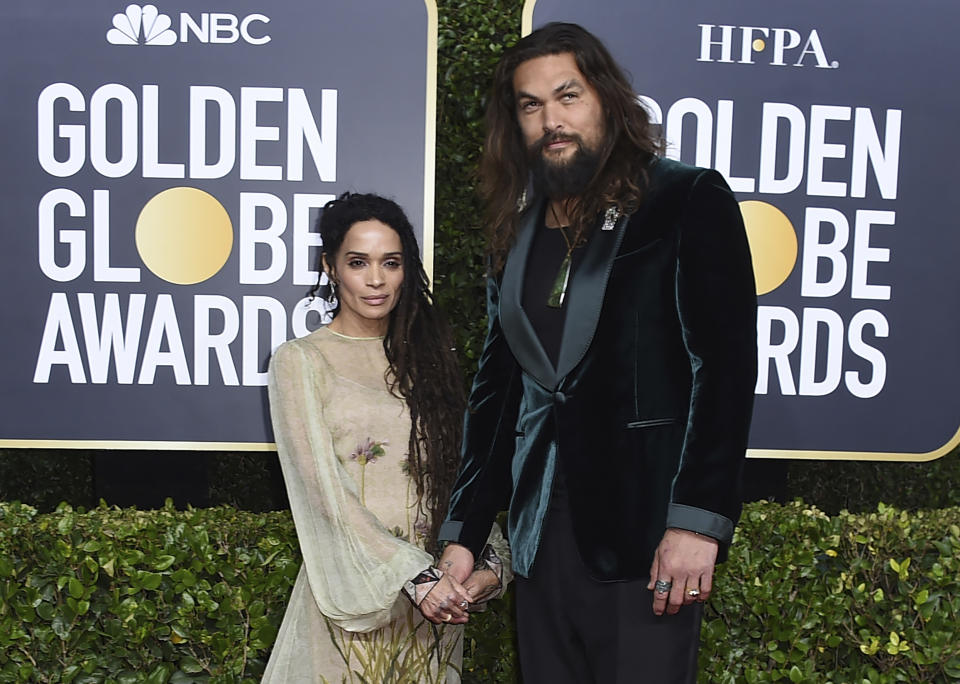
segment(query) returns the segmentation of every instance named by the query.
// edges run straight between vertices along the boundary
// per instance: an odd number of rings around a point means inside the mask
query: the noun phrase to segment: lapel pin
[[[611,206],[606,210],[601,230],[606,231],[612,230],[620,216],[620,210],[615,206]]]
[[[527,192],[525,188],[517,200],[517,210],[522,213],[526,208],[528,203]]]

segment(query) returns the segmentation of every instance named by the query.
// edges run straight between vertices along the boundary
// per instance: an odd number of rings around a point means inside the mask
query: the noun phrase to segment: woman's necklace
[[[568,236],[564,227],[559,220],[554,209],[551,204],[550,210],[561,234],[567,246],[567,250],[560,266],[547,300],[547,306],[554,308],[562,308],[568,287],[574,249],[581,245],[581,235],[579,229],[574,235],[572,240]]]

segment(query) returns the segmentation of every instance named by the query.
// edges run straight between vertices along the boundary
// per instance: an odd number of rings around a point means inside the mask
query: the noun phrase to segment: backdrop
[[[407,211],[421,238],[427,264],[432,263],[433,157],[437,9],[432,0],[279,1],[265,4],[249,0],[125,6],[113,0],[66,3],[50,0],[8,0],[0,11],[2,173],[0,265],[5,290],[3,353],[0,357],[0,446],[74,446],[260,450],[272,445],[265,394],[266,362],[273,347],[317,327],[324,308],[306,293],[315,282],[318,236],[312,231],[318,208],[343,190],[375,191],[396,199]]]
[[[960,194],[954,189],[952,160],[960,150],[960,95],[953,85],[960,49],[949,32],[938,29],[960,21],[960,4],[921,0],[906,5],[888,0],[769,2],[762,0],[645,0],[540,0],[524,5],[524,32],[553,20],[578,22],[601,38],[626,70],[669,142],[668,156],[722,171],[741,202],[758,278],[759,375],[750,456],[917,460],[938,458],[960,443],[960,316],[959,233],[956,228]]]

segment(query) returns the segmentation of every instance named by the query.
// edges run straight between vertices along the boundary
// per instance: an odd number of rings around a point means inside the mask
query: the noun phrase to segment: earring
[[[337,300],[337,282],[331,278],[328,278],[328,281],[326,289],[325,298],[329,303],[334,304]]]

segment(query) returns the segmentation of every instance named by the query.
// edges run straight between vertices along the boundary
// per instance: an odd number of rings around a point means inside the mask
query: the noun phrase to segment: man
[[[622,72],[597,38],[575,24],[550,24],[527,36],[505,53],[495,75],[481,175],[491,220],[492,277],[489,286],[489,328],[466,419],[461,469],[440,538],[449,541],[438,567],[445,573],[435,589],[444,600],[423,612],[433,621],[465,621],[462,582],[470,573],[496,512],[507,506],[514,569],[520,658],[525,684],[568,682],[695,682],[702,603],[710,596],[715,563],[725,557],[741,507],[740,476],[749,427],[756,370],[755,289],[748,246],[738,205],[719,174],[661,158],[649,120]]]

